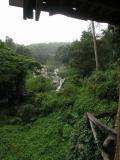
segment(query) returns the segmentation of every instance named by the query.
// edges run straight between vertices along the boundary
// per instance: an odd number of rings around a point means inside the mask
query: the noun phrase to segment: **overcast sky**
[[[77,39],[78,40],[80,39],[82,31],[87,30],[90,22],[66,17],[61,15],[49,16],[49,14],[44,12],[41,13],[40,20],[37,22],[33,20],[23,20],[23,11],[21,8],[9,6],[9,0],[0,0],[0,39],[5,40],[5,37],[8,36],[12,38],[13,38],[14,42],[21,44],[41,43],[46,42],[46,43],[51,42],[71,42]],[[107,25],[102,24],[102,28],[103,28]]]

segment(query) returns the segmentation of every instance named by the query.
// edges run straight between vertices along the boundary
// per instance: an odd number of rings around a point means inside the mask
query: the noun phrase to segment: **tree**
[[[90,74],[94,69],[95,67],[94,50],[92,40],[92,36],[91,32],[85,32],[85,30],[82,34],[81,41],[76,41],[71,44],[69,52],[70,58],[70,65],[78,70],[81,76],[85,76]]]
[[[32,54],[31,50],[27,47],[26,47],[23,45],[17,45],[16,49],[16,53],[20,54],[21,55],[27,56],[31,56]]]
[[[6,38],[5,42],[8,47],[14,49],[16,48],[16,46],[13,40],[13,39],[8,36],[6,36]]]
[[[25,56],[17,55],[13,49],[7,47],[6,44],[2,45],[4,44],[0,45],[0,81],[0,100],[5,99],[7,99],[10,104],[14,103],[14,102],[18,101],[22,98],[24,90],[25,82],[26,77],[29,70],[33,70],[41,66],[38,63],[32,59],[24,57]]]
[[[92,28],[93,40],[94,44],[94,48],[95,58],[96,66],[96,70],[99,70],[99,63],[98,58],[97,45],[95,33],[95,28],[93,20],[92,22],[91,20]]]
[[[69,47],[67,44],[66,46],[62,46],[57,49],[55,57],[55,60],[59,62],[57,63],[68,64],[69,60]]]

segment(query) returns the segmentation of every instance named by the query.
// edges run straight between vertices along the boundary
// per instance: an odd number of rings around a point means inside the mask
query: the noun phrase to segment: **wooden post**
[[[38,21],[39,19],[40,13],[42,9],[42,0],[36,0],[36,9],[35,20]]]
[[[118,110],[116,123],[117,137],[116,151],[115,159],[113,160],[120,160],[120,58],[118,61],[119,69],[118,73],[119,85],[119,99]]]

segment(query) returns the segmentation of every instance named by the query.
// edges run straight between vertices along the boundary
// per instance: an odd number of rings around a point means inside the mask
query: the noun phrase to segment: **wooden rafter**
[[[43,11],[50,12],[51,15],[56,14],[62,14],[75,18],[84,19],[97,20],[95,21],[105,22],[113,24],[120,25],[120,20],[119,22],[120,16],[120,5],[118,1],[116,0],[104,1],[106,0],[57,0],[29,0],[30,4],[31,2],[33,3],[32,7],[33,11],[35,8],[37,15],[36,20],[38,20],[41,9]],[[13,6],[22,7],[24,8],[23,4],[25,3],[22,3],[28,1],[26,0],[9,0],[9,4]],[[29,17],[29,16],[27,17],[27,13],[26,16],[28,19]],[[30,17],[31,19],[32,17],[32,16]],[[37,7],[36,5],[37,3]],[[42,9],[41,7],[42,5]],[[28,5],[29,7],[29,4]]]

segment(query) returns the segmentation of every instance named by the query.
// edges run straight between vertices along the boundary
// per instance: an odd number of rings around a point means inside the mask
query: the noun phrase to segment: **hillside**
[[[100,154],[104,152],[109,157],[115,155],[116,136],[112,137],[107,145],[104,145],[108,138],[113,135],[110,131],[116,135],[115,129],[116,117],[119,93],[118,90],[118,81],[117,64],[116,62],[119,56],[120,39],[117,33],[113,33],[107,30],[103,32],[102,36],[96,40],[98,48],[99,64],[100,68],[96,71],[93,41],[93,37],[90,31],[83,33],[80,41],[76,41],[64,47],[63,44],[38,44],[29,46],[29,49],[24,46],[16,46],[10,43],[0,41],[0,75],[0,129],[0,159],[3,160],[97,160],[103,160],[103,155]],[[101,123],[106,125],[108,127],[99,127],[96,123],[93,128],[93,122],[89,123],[87,115],[88,112],[100,120]],[[28,55],[33,52],[34,49],[34,57]],[[44,66],[40,64],[44,62]],[[109,154],[108,150],[112,151]],[[109,130],[102,130],[106,128]],[[33,58],[36,57],[37,61]],[[59,90],[56,89],[60,86]],[[107,116],[102,116],[107,114]]]
[[[62,42],[60,43],[54,42],[56,43],[47,43],[49,44],[45,43],[36,44],[32,44],[28,46],[27,47],[32,51],[32,55],[36,58],[39,59],[39,60],[44,62],[47,58],[48,60],[48,57],[53,56],[55,56],[55,54],[59,47],[68,45],[70,43],[66,43]]]

